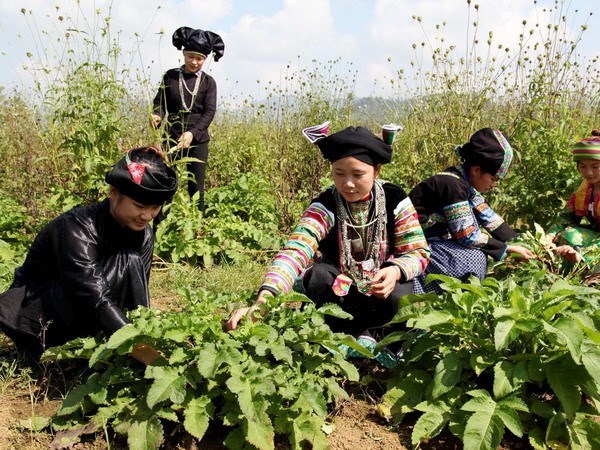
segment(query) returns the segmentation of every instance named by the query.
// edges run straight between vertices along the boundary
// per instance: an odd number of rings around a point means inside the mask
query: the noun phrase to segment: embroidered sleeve
[[[471,248],[476,247],[482,247],[486,245],[489,239],[487,235],[481,232],[469,201],[460,202],[443,207],[451,237],[461,245]]]
[[[394,211],[395,221],[395,241],[394,255],[387,260],[394,263],[400,268],[402,275],[401,281],[407,281],[412,279],[419,275],[423,274],[430,258],[430,250],[419,222],[418,215],[409,197],[407,197],[396,206]]]
[[[295,279],[310,262],[321,240],[325,238],[334,224],[334,214],[321,203],[312,203],[302,215],[298,224],[281,251],[277,254],[264,279],[261,289],[266,289],[274,293],[284,293],[291,290]]]
[[[479,223],[496,239],[502,242],[506,242],[519,236],[503,219],[503,218],[494,211],[485,200],[482,195],[475,191],[472,192],[476,193],[470,199],[476,217]]]
[[[481,194],[475,193],[470,199],[477,218],[479,222],[484,228],[490,232],[493,232],[503,224],[504,220],[490,207]]]

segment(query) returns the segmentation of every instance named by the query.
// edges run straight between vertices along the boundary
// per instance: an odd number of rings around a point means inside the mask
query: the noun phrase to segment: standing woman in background
[[[208,128],[215,116],[217,100],[217,89],[215,79],[201,70],[208,56],[212,53],[215,61],[220,59],[224,52],[224,43],[220,36],[213,32],[187,27],[180,27],[173,34],[172,43],[179,50],[183,49],[184,65],[167,71],[164,75],[159,89],[153,103],[152,126],[157,127],[167,118],[165,125],[168,132],[168,139],[164,144],[167,151],[176,146],[176,159],[184,157],[196,158],[200,161],[188,162],[187,169],[191,176],[188,182],[188,191],[191,198],[198,191],[198,209],[203,212],[205,208],[204,199],[204,182],[208,152],[208,143],[210,139]]]

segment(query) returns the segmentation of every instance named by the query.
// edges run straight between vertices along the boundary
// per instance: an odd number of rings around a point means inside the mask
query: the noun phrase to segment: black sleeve
[[[97,229],[90,221],[74,217],[65,220],[53,235],[53,250],[57,256],[61,280],[71,298],[80,303],[88,310],[94,313],[96,318],[104,330],[110,334],[129,322],[122,310],[118,307],[111,295],[109,286],[99,260]]]

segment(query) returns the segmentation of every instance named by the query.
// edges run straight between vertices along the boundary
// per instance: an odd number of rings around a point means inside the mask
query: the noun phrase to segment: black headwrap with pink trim
[[[147,205],[157,205],[162,204],[171,199],[177,190],[178,182],[176,173],[171,167],[167,166],[155,149],[146,147],[129,150],[113,167],[106,175],[105,181],[119,190],[119,192],[130,197],[137,202]]]

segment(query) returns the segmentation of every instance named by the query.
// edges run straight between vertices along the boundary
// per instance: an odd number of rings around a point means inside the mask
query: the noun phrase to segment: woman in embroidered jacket
[[[326,137],[326,130],[315,141],[324,157],[330,161],[334,185],[317,196],[302,215],[298,224],[284,248],[277,255],[264,279],[255,304],[235,311],[227,323],[228,329],[235,329],[244,315],[259,309],[268,296],[290,291],[299,275],[306,295],[319,305],[328,302],[338,303],[346,311],[353,315],[353,320],[329,318],[328,323],[332,329],[357,336],[367,329],[384,325],[392,319],[397,310],[400,297],[413,292],[413,279],[423,273],[429,259],[429,249],[410,199],[400,186],[377,180],[382,165],[391,161],[392,148],[363,127],[350,127]],[[313,260],[318,250],[321,256]]]
[[[482,194],[492,189],[507,172],[513,156],[513,151],[505,135],[498,130],[484,128],[473,134],[469,142],[457,148],[456,152],[462,160],[462,164],[445,170],[418,184],[409,194],[419,216],[419,220],[431,249],[431,259],[426,274],[443,274],[463,279],[475,274],[480,280],[485,277],[487,266],[487,255],[496,260],[502,260],[507,253],[515,253],[526,259],[534,258],[533,252],[521,246],[506,244],[518,235],[487,203]],[[425,277],[421,276],[415,282],[415,292],[441,292],[438,281],[425,285]],[[489,234],[484,233],[481,228],[485,229]]]
[[[171,69],[164,74],[160,87],[154,101],[154,112],[152,116],[152,125],[157,128],[165,118],[169,139],[165,142],[166,150],[177,147],[176,158],[186,157],[195,158],[200,161],[189,162],[186,167],[193,177],[188,182],[188,191],[191,198],[198,191],[198,209],[204,211],[204,180],[208,155],[208,143],[210,139],[208,129],[216,113],[217,99],[217,88],[215,80],[201,69],[211,52],[216,63],[224,54],[224,44],[220,36],[215,33],[187,27],[180,27],[174,33],[172,39],[173,45],[179,50],[183,49],[184,65],[178,68]]]
[[[600,130],[594,130],[591,137],[585,139],[575,144],[572,151],[573,157],[583,181],[576,191],[572,194],[566,206],[549,232],[549,236],[558,246],[555,250],[571,263],[582,261],[595,272],[600,271]],[[584,219],[587,223],[583,224]]]

